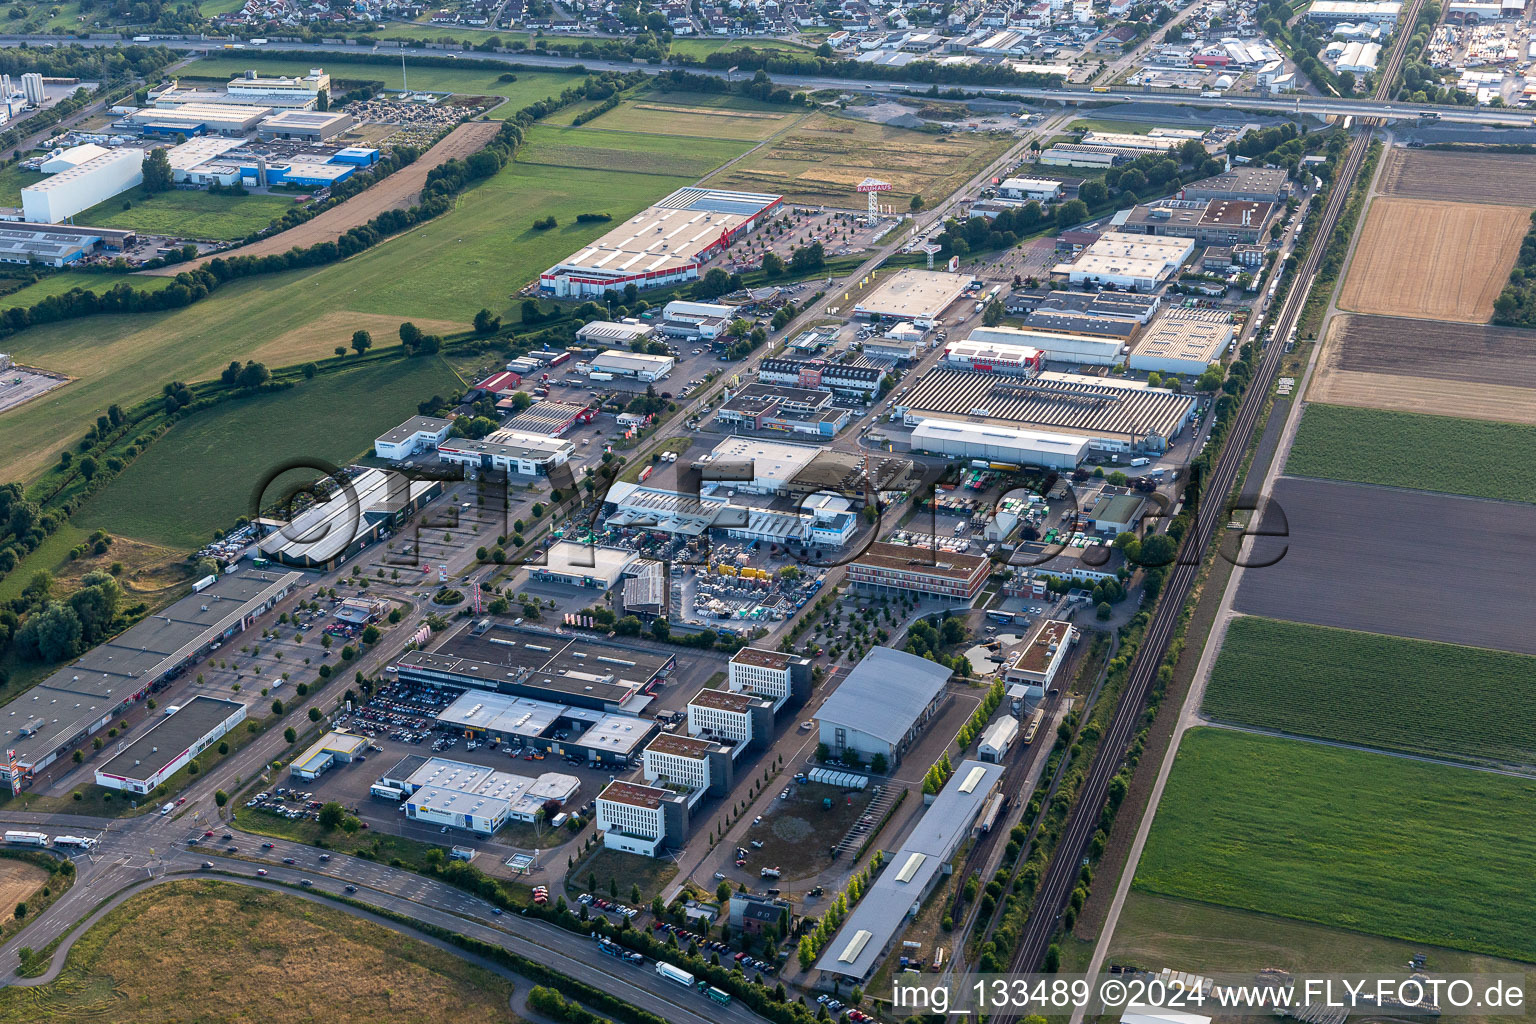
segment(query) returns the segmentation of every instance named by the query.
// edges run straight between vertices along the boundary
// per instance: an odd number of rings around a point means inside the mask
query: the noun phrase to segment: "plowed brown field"
[[[1512,154],[1393,149],[1387,153],[1377,190],[1382,195],[1464,202],[1518,205],[1536,205],[1536,156]]]

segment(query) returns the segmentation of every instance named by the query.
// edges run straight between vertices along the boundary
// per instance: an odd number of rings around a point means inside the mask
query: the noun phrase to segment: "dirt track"
[[[1490,320],[1494,301],[1507,280],[1529,222],[1530,208],[1378,197],[1371,205],[1339,297],[1338,306],[1356,312],[1480,323]]]
[[[475,121],[462,124],[413,163],[358,195],[298,226],[252,244],[173,266],[151,270],[144,273],[173,276],[181,271],[194,268],[218,256],[246,255],[255,256],[279,254],[296,247],[303,248],[325,241],[334,241],[351,228],[364,224],[386,210],[407,208],[413,204],[430,170],[452,158],[462,158],[482,148],[500,129],[500,122]]]

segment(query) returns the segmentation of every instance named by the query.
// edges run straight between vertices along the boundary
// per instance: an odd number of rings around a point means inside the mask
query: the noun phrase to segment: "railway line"
[[[1195,522],[1185,536],[1132,665],[1126,687],[1037,892],[1036,905],[1010,963],[1011,973],[1038,971],[1067,903],[1085,852],[1099,822],[1110,780],[1118,771],[1138,725],[1146,699],[1213,538],[1226,516],[1226,502],[1238,479],[1247,448],[1285,350],[1285,342],[1295,330],[1329,240],[1347,206],[1350,193],[1370,148],[1374,125],[1361,122],[1336,174],[1310,247],[1301,264],[1266,343],[1257,370],[1243,398],[1218,457],[1202,490],[1207,499],[1199,504]],[[1405,57],[1409,32],[1400,32],[1377,90],[1377,100],[1389,95]],[[1403,26],[1414,25],[1423,0],[1414,0],[1403,14]],[[994,1019],[1012,1024],[1023,1014],[1004,1012]]]

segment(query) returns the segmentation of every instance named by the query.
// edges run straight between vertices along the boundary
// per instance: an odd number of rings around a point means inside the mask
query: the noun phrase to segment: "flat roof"
[[[913,430],[911,437],[913,448],[922,448],[924,441],[950,440],[970,443],[1012,447],[1035,452],[1056,454],[1081,462],[1088,454],[1090,443],[1087,437],[1049,433],[993,424],[976,424],[936,419],[926,419]]]
[[[719,443],[702,462],[709,464],[751,464],[754,481],[787,481],[811,463],[821,450],[818,446],[775,441],[746,435],[731,435]]]
[[[647,369],[654,370],[668,369],[675,364],[674,356],[636,353],[614,349],[609,349],[600,353],[590,361],[594,367],[601,365],[618,366],[638,371]]]
[[[1240,226],[1260,228],[1266,223],[1274,207],[1274,203],[1240,199],[1214,199],[1210,201],[1200,222],[1204,225],[1222,226],[1229,227]]]
[[[894,745],[903,738],[926,707],[942,693],[951,673],[949,668],[913,654],[877,646],[867,654],[825,701],[814,717],[819,721],[843,725]]]
[[[701,759],[711,752],[719,752],[727,749],[723,744],[695,737],[663,733],[654,738],[647,746],[647,750],[670,755]]]
[[[539,461],[554,458],[563,453],[568,456],[576,448],[571,441],[545,435],[507,429],[500,429],[479,440],[449,437],[438,446],[441,452],[469,454],[486,454]]]
[[[1217,358],[1222,348],[1231,341],[1235,329],[1230,313],[1218,309],[1174,307],[1153,321],[1133,349],[1133,357],[1185,360],[1209,363]]]
[[[109,151],[52,174],[38,182],[25,186],[21,191],[25,193],[44,193],[97,173],[115,164],[131,161],[142,163],[145,154],[142,149],[132,148],[123,148]]]
[[[706,688],[699,691],[697,695],[688,702],[692,705],[741,714],[747,713],[756,704],[762,703],[764,699],[742,692]]]
[[[303,576],[296,571],[243,570],[222,575],[206,589],[190,594],[94,648],[0,708],[0,741],[16,751],[20,763],[31,766],[51,754],[59,744],[79,733],[189,658],[196,650],[233,627],[278,592],[293,587]]]
[[[718,244],[723,236],[732,234],[781,200],[782,196],[696,187],[681,189],[634,215],[551,268],[551,273],[586,272],[623,276],[676,271],[696,262],[700,254]]]
[[[598,799],[640,807],[655,809],[669,796],[668,791],[661,788],[620,781],[612,781],[606,786],[599,795]]]
[[[606,581],[610,585],[630,566],[639,559],[638,553],[626,548],[591,545],[561,540],[552,545],[545,554],[545,563],[541,565],[531,565],[529,569],[539,569],[564,575],[583,576]]]
[[[880,542],[876,542],[869,545],[851,564],[911,572],[961,582],[969,580],[977,568],[989,562],[985,556],[946,551],[936,554],[929,548]]]
[[[749,647],[745,647],[738,650],[730,659],[732,663],[742,664],[778,670],[782,670],[788,667],[791,661],[791,656],[784,652],[761,649]]]
[[[141,734],[129,745],[95,770],[100,774],[136,781],[145,781],[164,768],[204,737],[232,717],[245,711],[248,705],[235,701],[196,695],[173,714],[164,715],[149,729]]]
[[[1046,372],[1027,379],[937,367],[917,382],[904,402],[911,416],[1048,428],[1048,432],[1067,433],[1093,437],[1139,439],[1153,432],[1166,439],[1176,434],[1194,398],[1138,382],[1063,373]]]
[[[923,814],[899,850],[889,860],[890,867],[881,872],[839,930],[816,965],[818,969],[856,979],[867,978],[895,938],[920,897],[926,894],[937,873],[950,860],[982,811],[992,791],[1004,774],[1004,766],[967,760],[960,763],[951,778]]]
[[[630,757],[657,728],[654,723],[631,715],[616,715],[608,714],[601,717],[571,742],[584,748],[612,755]]]
[[[905,269],[899,271],[883,282],[855,305],[855,313],[911,320],[936,318],[963,295],[972,278],[968,275],[931,271]]]
[[[1026,328],[1057,333],[1123,340],[1131,337],[1139,327],[1137,320],[1083,311],[1040,309],[1026,315],[1024,322]]]
[[[1072,627],[1069,623],[1059,620],[1046,620],[1027,644],[1010,652],[1006,660],[1007,669],[1040,673],[1045,672],[1055,654],[1053,647],[1059,648],[1069,638]]]
[[[262,554],[320,565],[341,554],[356,539],[364,534],[375,518],[407,507],[436,484],[430,481],[413,480],[402,474],[375,468],[366,468],[337,485],[328,498],[301,511],[285,524],[279,523],[256,543]]]
[[[451,427],[451,420],[425,416],[414,416],[381,435],[376,440],[383,443],[399,443],[411,438],[420,433],[437,434]]]
[[[367,737],[336,731],[330,731],[313,744],[293,762],[291,766],[307,769],[334,753],[341,753],[352,755],[367,747],[370,741]]]
[[[281,110],[263,119],[262,127],[287,127],[322,128],[340,121],[350,119],[351,115],[338,111]]]
[[[486,732],[530,738],[541,736],[557,722],[564,707],[558,704],[474,688],[468,690],[437,714],[436,720],[440,723],[461,728],[482,730]]]

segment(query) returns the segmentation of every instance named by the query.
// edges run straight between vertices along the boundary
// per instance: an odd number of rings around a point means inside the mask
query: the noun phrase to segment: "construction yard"
[[[1529,628],[1531,560],[1536,549],[1536,505],[1497,502],[1450,495],[1385,490],[1377,486],[1288,477],[1278,479],[1261,529],[1270,535],[1251,541],[1253,562],[1278,562],[1245,572],[1234,604],[1239,611],[1300,622],[1536,654],[1536,633]]]
[[[1536,425],[1536,363],[1528,330],[1479,324],[1447,323],[1389,317],[1343,314],[1333,317],[1307,394],[1309,401]]]
[[[1506,282],[1529,224],[1531,208],[1444,202],[1389,197],[1376,199],[1370,206],[1338,299],[1339,307],[1356,312],[1481,323],[1491,319],[1494,301]]]
[[[906,211],[914,194],[932,201],[948,196],[1016,141],[1012,136],[1000,134],[945,135],[879,125],[818,112],[706,182],[711,186],[783,194],[788,202],[862,208],[867,200],[854,189],[864,178],[873,177],[893,185],[884,200],[898,212]]]
[[[1526,837],[1536,824],[1536,781],[1376,753],[1201,727],[1185,735],[1136,875],[1135,886],[1143,892],[1194,900],[1379,935],[1528,961],[1536,960],[1536,891],[1529,882],[1536,869],[1536,853]]]
[[[1518,154],[1437,151],[1394,147],[1386,152],[1377,184],[1378,193],[1388,196],[1503,205],[1536,206],[1536,157]]]

